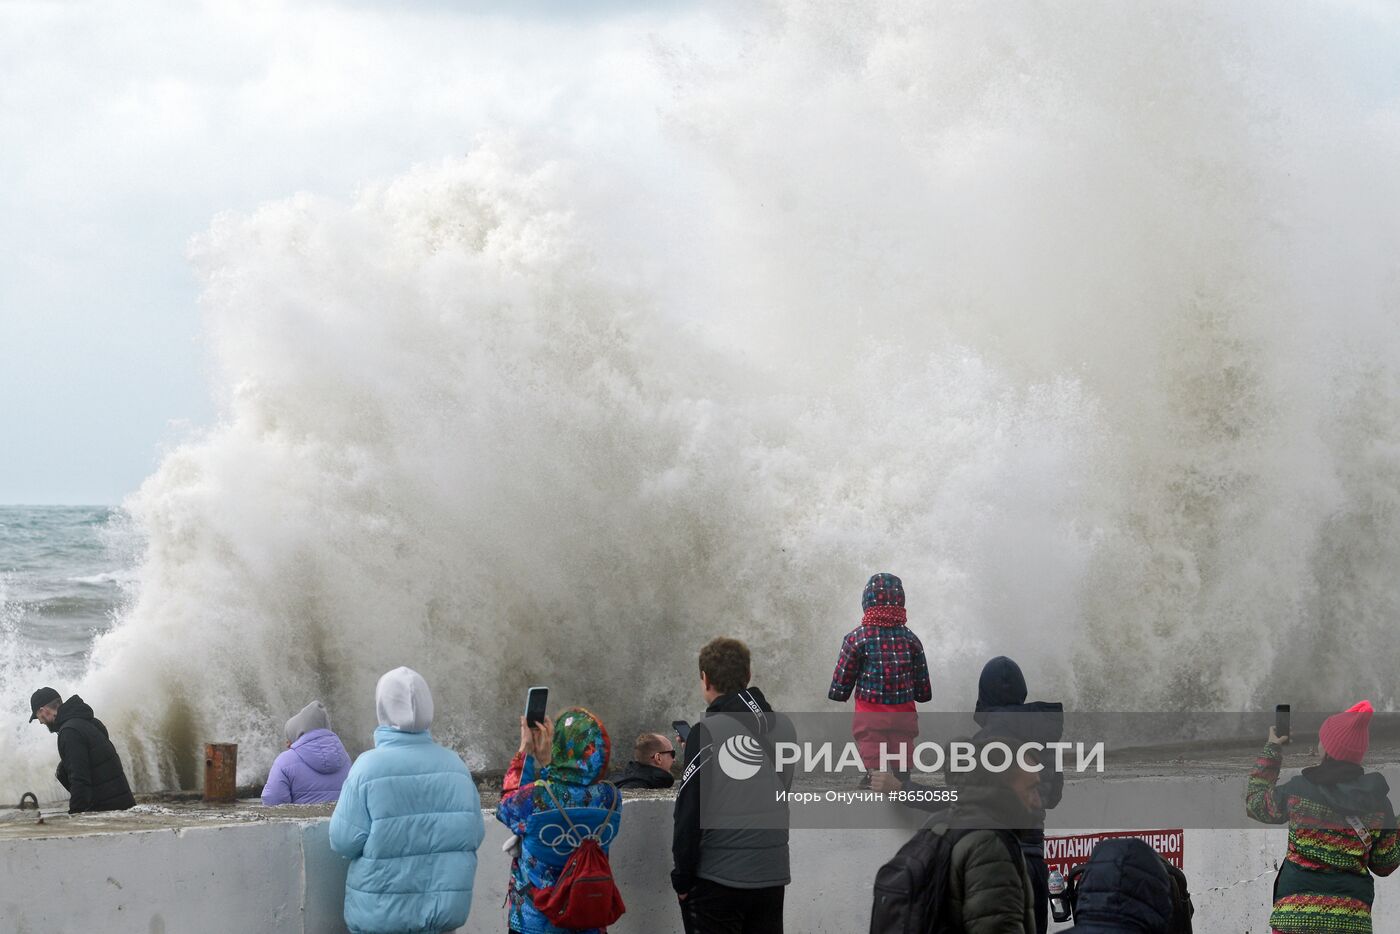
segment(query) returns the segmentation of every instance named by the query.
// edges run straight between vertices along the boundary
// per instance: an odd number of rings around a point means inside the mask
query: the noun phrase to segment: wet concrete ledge
[[[179,796],[148,799],[131,812],[72,816],[47,812],[39,825],[34,811],[0,813],[0,928],[26,934],[127,934],[248,934],[344,934],[341,911],[347,862],[331,853],[327,839],[330,806],[266,808],[251,800],[217,808]],[[792,934],[858,934],[867,930],[871,881],[877,867],[908,837],[908,829],[883,830],[794,830],[792,837],[793,884],[787,890],[787,930]],[[1286,831],[1256,826],[1250,829],[1185,830],[1184,861],[1197,909],[1197,930],[1209,934],[1265,934],[1273,875],[1286,847]],[[629,909],[613,934],[655,934],[682,930],[669,884],[672,800],[667,792],[631,797],[624,804],[624,830],[613,847],[613,865]],[[462,932],[500,934],[505,928],[502,905],[509,861],[500,848],[507,835],[488,809],[485,813],[488,835],[481,848],[472,915]],[[1227,790],[1242,809],[1244,775],[1233,760],[1185,780],[1177,793],[1215,795]],[[1400,934],[1400,880],[1377,880],[1376,934]],[[1085,787],[1086,806],[1099,793]],[[1157,829],[1145,823],[1120,829]]]
[[[341,911],[346,863],[329,850],[325,808],[294,808],[268,813],[248,802],[217,813],[160,813],[147,807],[121,815],[48,821],[45,834],[0,837],[0,872],[6,881],[0,901],[6,931],[52,934],[178,934],[309,934],[343,934]],[[903,831],[799,831],[792,836],[793,882],[787,892],[787,930],[801,934],[854,934],[867,928],[872,874],[908,835]],[[1264,932],[1275,862],[1284,852],[1285,834],[1281,829],[1185,832],[1185,858],[1204,932]],[[652,798],[626,802],[623,833],[613,848],[613,864],[629,910],[613,931],[619,934],[681,931],[669,881],[672,801]],[[509,861],[500,848],[507,835],[488,813],[488,835],[481,848],[472,916],[462,931],[498,934],[506,928],[501,910]],[[1400,897],[1388,897],[1382,881],[1377,932],[1400,934]],[[1386,905],[1396,904],[1397,917],[1386,917]]]

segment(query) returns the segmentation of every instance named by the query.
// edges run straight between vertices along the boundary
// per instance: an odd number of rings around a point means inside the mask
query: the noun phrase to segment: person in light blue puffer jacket
[[[478,848],[485,834],[478,792],[468,768],[456,753],[435,743],[428,731],[433,718],[433,702],[426,682],[417,672],[402,666],[381,676],[375,693],[379,727],[375,732],[375,748],[362,754],[353,764],[330,822],[330,844],[337,853],[352,860],[346,881],[345,921],[352,934],[439,934],[464,925],[470,911]]]

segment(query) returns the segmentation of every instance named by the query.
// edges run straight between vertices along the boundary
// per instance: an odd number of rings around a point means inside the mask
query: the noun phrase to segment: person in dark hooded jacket
[[[1063,707],[1059,702],[1026,702],[1027,688],[1023,673],[1016,662],[1008,657],[997,656],[986,663],[980,676],[974,718],[980,729],[974,740],[996,735],[1013,737],[1024,742],[1050,743],[1060,741],[1063,729]],[[1049,766],[1053,760],[1047,758],[1040,780],[1041,815],[1036,825],[1018,833],[1035,892],[1036,934],[1044,934],[1048,929],[1048,868],[1044,859],[1044,811],[1057,806],[1063,794],[1063,774]]]
[[[1074,905],[1074,931],[1083,934],[1165,934],[1170,930],[1173,908],[1172,884],[1160,856],[1144,841],[1132,838],[1104,840],[1096,846],[1077,884]]]
[[[56,690],[45,686],[31,696],[31,722],[37,719],[56,735],[60,761],[55,778],[70,792],[69,813],[121,810],[133,807],[135,802],[120,759],[103,723],[95,718],[92,708],[76,694],[64,701]]]
[[[937,832],[958,828],[961,832],[948,853],[948,917],[954,929],[969,934],[1035,934],[1034,889],[1027,861],[1019,842],[1021,832],[1042,820],[1038,772],[1019,763],[999,773],[980,766],[969,773],[945,769],[947,782],[958,791],[957,802],[932,820],[929,826]],[[978,762],[984,761],[982,749],[992,742],[1015,746],[1016,737],[984,735],[975,740]]]
[[[792,724],[786,717],[775,713],[758,688],[750,687],[750,653],[740,640],[720,637],[711,641],[700,651],[699,662],[701,689],[708,704],[705,717],[692,728],[685,742],[685,764],[674,808],[672,884],[679,900],[685,934],[726,934],[732,932],[782,934],[784,893],[791,879],[786,811],[774,812],[775,791],[789,788],[793,772],[769,768],[774,743],[793,740]],[[763,763],[749,781],[725,783],[725,774],[718,762],[732,739],[762,750]],[[726,818],[753,819],[744,829],[701,826],[702,800],[712,807],[722,799]],[[746,809],[742,815],[733,810],[741,799]],[[753,802],[762,802],[755,811],[746,810]]]

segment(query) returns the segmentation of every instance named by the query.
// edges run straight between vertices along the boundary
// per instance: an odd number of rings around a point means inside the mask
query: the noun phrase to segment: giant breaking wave
[[[987,654],[1016,654],[1040,693],[1099,708],[1247,707],[1287,696],[1296,705],[1393,700],[1400,544],[1400,215],[1395,214],[1400,135],[1395,102],[1346,65],[1363,13],[1301,5],[1285,21],[1260,7],[1175,6],[1132,18],[1111,1],[1060,8],[907,3],[830,7],[775,3],[745,15],[723,54],[657,43],[653,78],[674,88],[664,109],[609,114],[637,152],[599,152],[561,135],[491,134],[461,158],[418,168],[342,202],[304,194],[217,222],[194,247],[222,416],[215,427],[170,454],[127,506],[148,537],[136,600],[114,631],[98,640],[80,689],[117,733],[142,788],[196,785],[200,742],[238,741],[242,780],[257,779],[277,750],[281,721],[313,697],[324,699],[352,750],[369,742],[376,676],[401,663],[422,670],[437,695],[437,734],[479,764],[503,761],[527,684],[549,683],[554,702],[593,706],[626,744],[631,729],[695,712],[695,650],[716,633],[745,637],[755,653],[755,679],[782,708],[821,709],[839,636],[856,621],[865,575],[887,569],[905,578],[912,622],[928,647],[939,704],[965,706]],[[51,742],[34,731],[0,733],[0,787],[50,786]],[[30,687],[11,672],[10,707]]]

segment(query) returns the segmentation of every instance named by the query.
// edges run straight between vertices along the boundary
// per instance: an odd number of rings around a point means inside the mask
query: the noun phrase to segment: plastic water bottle
[[[1048,887],[1050,907],[1053,920],[1059,923],[1071,920],[1072,912],[1070,900],[1064,875],[1057,869],[1050,872],[1048,878]]]

